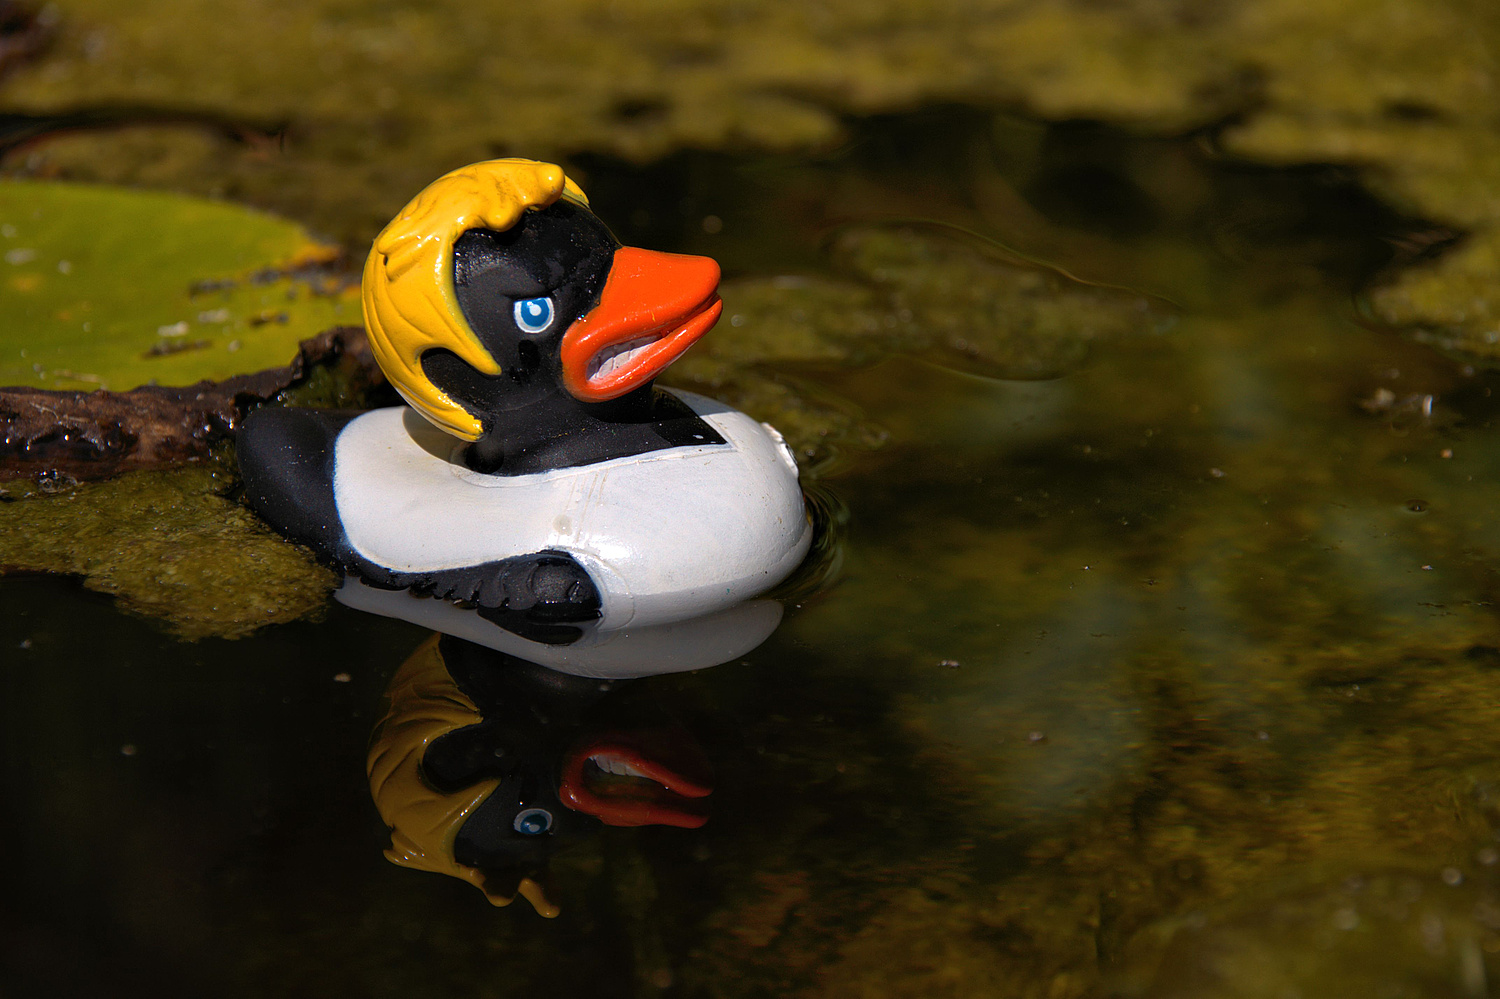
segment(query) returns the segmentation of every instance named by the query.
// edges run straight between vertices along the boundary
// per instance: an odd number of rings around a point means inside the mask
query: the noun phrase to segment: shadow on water
[[[952,107],[849,123],[850,143],[817,158],[748,158],[690,151],[646,167],[577,156],[593,204],[627,243],[715,255],[736,275],[827,272],[829,235],[852,223],[916,217],[960,226],[1097,282],[1140,288],[1181,304],[1178,322],[1106,343],[1064,379],[1005,383],[894,355],[875,365],[818,372],[824,386],[880,420],[890,440],[823,483],[848,510],[839,582],[801,599],[778,634],[739,663],[640,682],[631,697],[690,723],[716,771],[712,819],[701,829],[611,829],[554,859],[559,918],[491,907],[467,885],[385,864],[386,835],[365,790],[364,750],[386,680],[424,636],[417,629],[333,607],[324,621],[270,629],[245,642],[176,643],[64,581],[9,578],[0,630],[7,813],[3,967],[19,993],[232,994],[710,996],[818,995],[1277,996],[1385,975],[1415,995],[1481,994],[1500,948],[1495,835],[1500,828],[1500,691],[1494,671],[1497,535],[1488,485],[1500,471],[1491,377],[1350,321],[1349,293],[1380,270],[1453,237],[1381,206],[1336,169],[1273,170],[1222,161],[1207,134],[1151,141],[1086,123],[1049,125]]]

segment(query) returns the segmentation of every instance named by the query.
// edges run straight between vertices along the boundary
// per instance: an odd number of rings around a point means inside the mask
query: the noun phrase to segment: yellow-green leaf
[[[335,324],[359,322],[359,303],[354,289],[320,285],[290,276],[289,271],[332,259],[337,253],[292,222],[227,203],[165,193],[66,183],[0,181],[0,384],[64,389],[101,388],[122,391],[146,384],[182,385],[285,365],[295,356],[299,341]]]

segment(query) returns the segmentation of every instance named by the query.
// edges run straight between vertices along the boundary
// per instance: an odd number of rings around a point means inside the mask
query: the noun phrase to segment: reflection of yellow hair
[[[364,269],[362,291],[365,322],[375,357],[391,383],[418,412],[441,428],[468,441],[476,440],[483,430],[479,421],[428,380],[421,367],[421,356],[428,350],[444,347],[487,376],[501,373],[499,365],[481,344],[461,314],[453,284],[453,243],[467,230],[478,228],[507,231],[527,208],[543,208],[562,198],[587,206],[586,196],[556,165],[521,159],[500,159],[476,163],[448,173],[428,186],[377,236]]]
[[[482,721],[481,713],[450,677],[438,648],[439,635],[432,635],[399,669],[385,692],[391,707],[374,732],[366,762],[372,799],[391,832],[391,846],[384,856],[398,865],[450,875],[475,885],[497,906],[509,905],[517,891],[531,902],[539,914],[551,919],[560,911],[545,898],[539,885],[527,876],[509,896],[498,886],[487,885],[484,872],[458,864],[453,854],[455,840],[465,820],[501,782],[491,778],[449,795],[434,790],[421,776],[421,760],[429,745],[444,734]]]

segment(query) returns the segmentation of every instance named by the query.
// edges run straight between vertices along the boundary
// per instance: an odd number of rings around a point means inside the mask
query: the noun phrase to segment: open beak
[[[572,395],[585,402],[601,402],[617,398],[651,381],[716,323],[723,306],[716,292],[721,270],[716,262],[708,258],[623,247],[617,250],[598,305],[572,324],[562,337],[561,354],[565,386]]]
[[[698,829],[708,820],[708,796],[713,792],[708,764],[694,740],[683,732],[617,732],[602,734],[575,745],[565,756],[559,788],[559,799],[570,808],[592,815],[611,826],[662,825]]]

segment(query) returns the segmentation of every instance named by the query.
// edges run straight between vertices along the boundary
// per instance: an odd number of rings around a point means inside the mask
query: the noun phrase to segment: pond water
[[[550,921],[522,902],[495,909],[469,884],[387,863],[388,833],[369,797],[364,756],[388,680],[428,635],[419,628],[332,606],[323,620],[268,628],[245,640],[181,642],[68,581],[36,576],[0,579],[3,761],[1,994],[624,996],[1484,996],[1500,988],[1500,629],[1495,622],[1499,377],[1363,322],[1354,292],[1412,227],[1334,171],[1253,168],[1217,160],[1205,140],[1146,141],[1086,126],[1046,126],[942,109],[858,124],[849,146],[823,158],[770,159],[687,153],[648,168],[595,159],[581,163],[597,209],[627,243],[716,255],[733,277],[826,273],[829,234],[848,223],[920,216],[1003,237],[1031,225],[1029,251],[1090,280],[1150,294],[1161,317],[1135,333],[1104,338],[1052,379],[999,381],[900,351],[865,364],[770,366],[775,378],[836,404],[862,427],[864,445],[829,447],[808,480],[837,512],[838,576],[794,601],[780,630],[754,653],[716,669],[635,681],[617,712],[672,720],[700,744],[714,771],[710,821],[701,828],[605,828],[562,847],[549,862]],[[1003,153],[1028,147],[1024,178]]]

